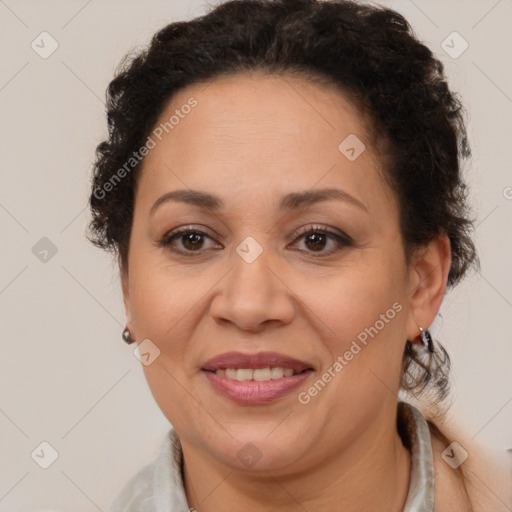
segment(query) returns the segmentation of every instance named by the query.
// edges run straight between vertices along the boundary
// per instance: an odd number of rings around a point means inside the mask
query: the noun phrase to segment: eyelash
[[[304,251],[309,252],[313,255],[318,254],[322,255],[313,257],[330,256],[339,250],[344,247],[351,247],[354,241],[346,234],[340,234],[330,231],[323,226],[315,225],[300,230],[295,236],[294,244],[298,239],[314,233],[317,234],[319,233],[324,235],[330,240],[334,241],[338,246],[331,251]],[[211,238],[207,233],[198,229],[193,229],[189,226],[175,232],[171,232],[166,234],[157,242],[157,246],[161,248],[166,248],[176,253],[192,257],[198,256],[205,252],[200,249],[196,251],[178,250],[171,247],[172,242],[182,236],[190,234],[194,234]]]

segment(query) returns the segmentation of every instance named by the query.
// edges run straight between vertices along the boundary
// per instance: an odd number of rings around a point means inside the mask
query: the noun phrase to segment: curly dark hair
[[[448,234],[452,258],[447,287],[454,286],[478,260],[470,234],[473,224],[467,203],[467,190],[462,178],[462,160],[470,156],[461,102],[448,88],[442,63],[415,36],[409,24],[399,13],[387,8],[345,0],[231,0],[218,5],[208,13],[192,20],[168,24],[156,33],[147,47],[123,58],[107,90],[108,138],[97,146],[89,205],[93,214],[87,237],[95,245],[117,253],[119,266],[126,266],[133,215],[135,187],[141,159],[135,161],[127,172],[126,164],[144,144],[167,103],[178,90],[190,85],[212,81],[216,77],[255,70],[279,74],[289,73],[334,85],[348,96],[370,122],[369,136],[380,156],[385,174],[399,201],[401,231],[407,258],[417,249],[442,234]],[[444,348],[436,341],[436,352],[427,355],[408,340],[403,357],[402,388],[415,395],[430,385],[440,400],[447,395],[450,359]]]

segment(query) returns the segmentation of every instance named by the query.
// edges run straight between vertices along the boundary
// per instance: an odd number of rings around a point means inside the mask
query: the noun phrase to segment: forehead
[[[139,186],[151,195],[175,188],[207,189],[220,197],[232,192],[269,194],[273,189],[283,195],[285,191],[342,185],[355,194],[384,185],[379,176],[379,163],[368,140],[365,121],[358,109],[336,88],[291,75],[274,75],[252,72],[223,77],[182,89],[168,102],[155,126],[159,137],[152,136],[156,143],[144,160]],[[356,159],[347,159],[346,139],[359,151],[365,148]]]
[[[337,141],[348,129],[364,137],[365,128],[362,117],[355,107],[334,87],[317,84],[303,78],[285,75],[281,76],[253,72],[249,74],[244,73],[218,78],[207,84],[198,84],[179,91],[168,103],[157,124],[166,122],[176,111],[180,111],[193,97],[198,104],[172,128],[173,139],[177,146],[185,137],[190,147],[207,149],[213,157],[218,154],[214,149],[218,146],[224,156],[226,148],[236,153],[241,143],[249,150],[253,146],[269,145],[261,154],[275,158],[279,156],[275,150],[279,148],[285,150],[289,144],[306,143],[301,148],[303,152],[323,146],[337,151]],[[300,148],[293,147],[296,154]]]

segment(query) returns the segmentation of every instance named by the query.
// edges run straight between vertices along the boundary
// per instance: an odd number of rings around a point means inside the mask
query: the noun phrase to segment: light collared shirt
[[[127,482],[111,504],[107,512],[187,512],[195,510],[188,505],[184,489],[182,472],[183,464],[183,454],[178,434],[172,427],[166,435],[156,458],[144,466]],[[420,412],[412,405],[399,401],[397,418],[403,443],[411,452],[411,470],[409,491],[403,512],[433,512],[434,502],[434,468],[430,434],[427,423]]]

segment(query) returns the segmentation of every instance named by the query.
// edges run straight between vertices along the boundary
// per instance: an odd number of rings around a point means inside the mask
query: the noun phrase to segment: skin
[[[165,121],[192,96],[199,102],[145,157],[137,186],[128,262],[120,271],[129,330],[138,342],[148,338],[160,349],[160,356],[143,369],[154,398],[182,440],[185,488],[189,505],[199,511],[238,510],[403,510],[409,485],[410,457],[395,428],[396,408],[404,346],[433,322],[445,293],[450,260],[449,239],[442,235],[415,253],[407,266],[399,226],[397,198],[382,176],[381,165],[369,139],[364,118],[339,90],[297,77],[245,73],[182,89],[166,106],[157,124]],[[316,370],[299,390],[269,405],[241,406],[216,393],[200,369],[209,358],[233,350],[244,352],[276,351],[310,363]],[[397,301],[403,308],[306,406],[298,402],[297,393],[306,390],[346,352],[358,334],[373,325]],[[278,209],[279,199],[287,193],[337,187],[363,203],[364,209],[345,201],[327,200],[289,213]],[[187,188],[215,194],[226,204],[222,212],[214,213],[180,202],[165,202],[150,215],[151,206],[166,192]],[[319,246],[295,235],[299,229],[316,225],[333,232],[343,231],[353,239],[352,246],[338,246],[332,239]],[[208,232],[198,253],[180,236],[168,247],[158,247],[158,241],[173,229],[189,226]],[[337,147],[350,134],[355,134],[367,147],[355,161],[349,161]],[[250,264],[240,257],[235,248],[249,235],[264,249],[261,255]],[[250,469],[236,455],[247,442],[255,445],[262,458]],[[171,247],[189,254],[179,255]]]

